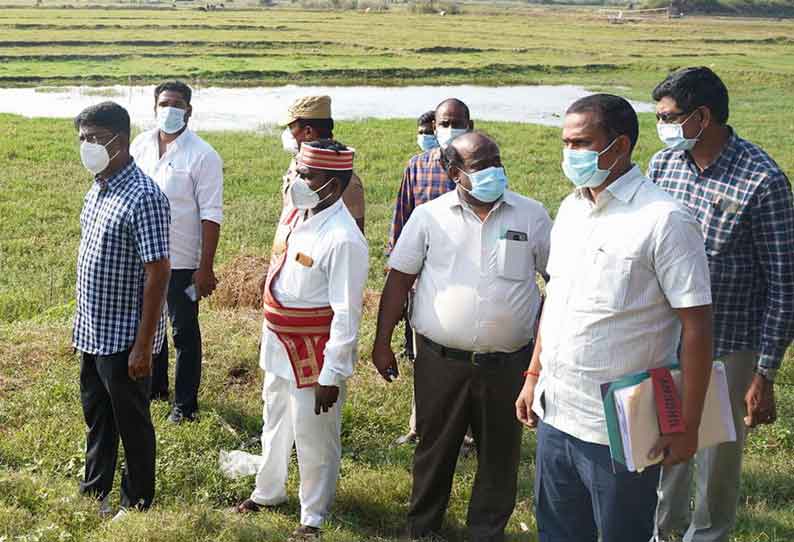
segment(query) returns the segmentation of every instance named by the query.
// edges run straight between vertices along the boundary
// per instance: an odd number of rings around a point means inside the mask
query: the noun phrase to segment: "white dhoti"
[[[335,495],[341,460],[341,442],[340,438],[342,406],[345,398],[345,384],[340,385],[339,399],[328,412],[315,415],[315,393],[313,387],[298,389],[295,383],[267,372],[263,386],[264,420],[261,440],[263,461],[256,475],[256,486],[250,498],[259,505],[272,506],[286,502],[286,484],[291,453],[294,443],[297,453],[300,481],[299,497],[301,506],[301,524],[319,528],[327,515]]]

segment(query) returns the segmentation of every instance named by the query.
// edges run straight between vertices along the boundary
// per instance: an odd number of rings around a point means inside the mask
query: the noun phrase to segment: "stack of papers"
[[[648,454],[661,435],[659,425],[653,383],[648,373],[641,373],[604,386],[604,402],[610,441],[610,450],[616,470],[640,471],[663,460],[662,456],[649,459]],[[700,426],[698,449],[704,449],[723,442],[736,441],[736,436],[724,365],[717,361],[713,366]],[[680,369],[672,368],[671,374],[680,395],[682,376]]]

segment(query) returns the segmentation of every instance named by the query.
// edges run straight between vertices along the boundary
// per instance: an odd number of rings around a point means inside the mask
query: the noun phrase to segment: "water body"
[[[336,120],[415,118],[448,97],[458,97],[468,104],[475,120],[509,121],[559,126],[566,108],[573,101],[590,93],[586,88],[571,85],[483,87],[462,85],[449,86],[372,87],[368,86],[349,87],[295,86],[248,88],[228,88],[212,87],[195,89],[192,101],[194,112],[190,122],[193,129],[207,131],[270,131],[281,119],[287,108],[298,96],[325,94],[332,96],[332,113]],[[17,113],[29,117],[73,117],[86,107],[104,100],[112,100],[127,108],[135,125],[146,129],[154,126],[153,86],[114,86],[108,87],[0,88],[0,113]],[[653,112],[652,103],[632,102],[637,112]]]

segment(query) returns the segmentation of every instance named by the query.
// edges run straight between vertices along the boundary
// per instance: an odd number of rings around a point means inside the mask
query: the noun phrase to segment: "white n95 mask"
[[[94,175],[99,174],[107,168],[110,162],[118,154],[118,150],[111,158],[105,146],[112,143],[118,136],[118,134],[104,145],[85,141],[81,142],[80,151],[81,161],[85,168]]]
[[[293,135],[290,129],[288,127],[283,130],[281,137],[282,144],[284,151],[292,155],[296,155],[299,151],[299,147],[298,143],[296,139]]]

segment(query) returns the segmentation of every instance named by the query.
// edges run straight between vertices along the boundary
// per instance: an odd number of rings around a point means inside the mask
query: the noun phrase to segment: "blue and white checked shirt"
[[[106,181],[97,179],[86,195],[80,218],[81,236],[77,265],[76,312],[73,335],[73,347],[82,352],[95,355],[108,355],[127,350],[134,342],[142,314],[145,273],[143,264],[169,257],[169,233],[170,211],[168,201],[154,182],[132,162]],[[153,352],[160,352],[165,332],[165,321],[162,317],[158,324],[153,345]]]
[[[715,357],[747,349],[759,353],[758,366],[767,369],[778,369],[786,349],[794,337],[794,208],[790,183],[778,165],[759,147],[739,137],[733,132],[724,150],[715,162],[701,172],[686,151],[661,150],[651,159],[647,176],[684,204],[700,224],[704,235],[711,276],[714,317]]]

